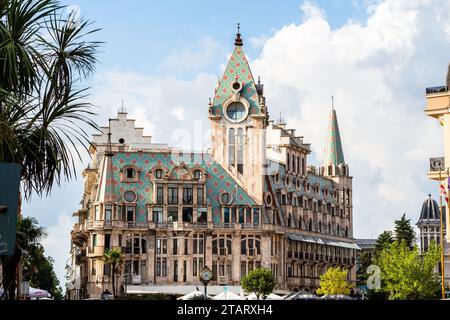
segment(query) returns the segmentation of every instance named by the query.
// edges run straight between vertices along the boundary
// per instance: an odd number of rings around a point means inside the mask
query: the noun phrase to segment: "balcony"
[[[146,221],[141,221],[139,222],[135,221],[130,221],[126,223],[126,226],[130,229],[148,229],[148,222]]]
[[[433,87],[430,87],[426,88],[426,92],[427,96],[429,94],[442,93],[447,91],[447,87],[445,86],[437,86]]]

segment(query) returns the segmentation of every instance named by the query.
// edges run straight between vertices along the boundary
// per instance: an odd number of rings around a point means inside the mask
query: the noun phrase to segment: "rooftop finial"
[[[111,132],[111,117],[109,120],[108,133],[107,144],[107,148],[105,154],[107,156],[111,156],[113,155],[112,151],[111,138],[112,133]]]
[[[261,84],[261,80],[259,74],[258,77],[258,84]]]
[[[243,42],[241,38],[240,29],[240,23],[237,23],[237,32],[235,41],[235,45],[238,46],[242,46],[243,44]]]
[[[331,98],[331,102],[332,110],[334,110],[334,97],[332,94]]]
[[[121,104],[121,108],[119,109],[119,113],[126,113],[126,110],[124,106],[124,101],[122,98]]]

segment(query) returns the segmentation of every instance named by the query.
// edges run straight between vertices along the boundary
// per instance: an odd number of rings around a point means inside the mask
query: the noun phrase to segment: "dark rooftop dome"
[[[435,223],[440,221],[440,211],[438,203],[433,199],[431,198],[431,194],[429,194],[429,196],[423,203],[418,225],[422,224]],[[444,222],[445,220],[445,214],[444,216]]]

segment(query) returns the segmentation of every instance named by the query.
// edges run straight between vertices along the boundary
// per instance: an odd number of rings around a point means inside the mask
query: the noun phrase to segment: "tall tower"
[[[221,164],[250,195],[258,204],[262,204],[264,166],[265,162],[265,131],[268,116],[263,95],[263,85],[255,82],[247,59],[243,50],[243,43],[238,25],[238,30],[235,41],[235,47],[216,89],[213,101],[209,104],[209,116],[211,127],[211,134],[212,156],[214,160]]]
[[[319,171],[321,175],[331,178],[334,181],[339,185],[337,192],[338,192],[339,208],[336,208],[341,218],[343,218],[341,225],[346,227],[347,233],[347,237],[353,237],[353,223],[352,190],[352,178],[349,174],[349,168],[344,159],[344,155],[342,145],[336,112],[333,106],[329,116],[329,123],[324,152],[323,161]]]

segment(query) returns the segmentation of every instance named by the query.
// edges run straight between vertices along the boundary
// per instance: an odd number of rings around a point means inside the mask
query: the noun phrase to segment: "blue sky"
[[[95,40],[104,41],[95,75],[87,82],[91,87],[91,102],[98,106],[97,123],[106,125],[108,117],[114,116],[123,100],[130,116],[136,118],[138,126],[144,126],[155,142],[185,147],[191,144],[179,138],[189,135],[198,128],[207,128],[206,104],[233,48],[236,23],[240,22],[246,52],[254,75],[262,75],[270,113],[274,118],[281,112],[289,124],[312,145],[311,164],[319,164],[323,149],[331,95],[334,95],[345,156],[354,179],[354,237],[375,237],[382,231],[392,227],[393,220],[406,212],[415,224],[423,200],[430,191],[437,198],[437,186],[427,179],[428,157],[443,155],[442,133],[438,122],[424,115],[424,87],[443,84],[450,51],[450,26],[445,15],[450,9],[450,2],[443,0],[418,1],[394,0],[267,1],[111,1],[63,1],[64,4],[77,6],[83,16],[95,21],[94,27],[102,28]],[[72,213],[78,209],[83,190],[81,174],[77,180],[55,188],[49,198],[41,199],[33,196],[31,203],[24,203],[23,214],[37,217],[40,223],[48,227],[50,235],[46,243],[47,253],[55,258],[58,277],[63,280],[65,262],[70,244],[70,229],[73,223]],[[80,171],[87,165],[85,161],[77,165]]]

